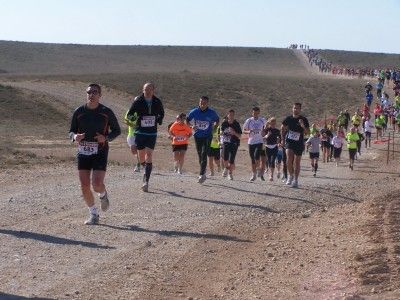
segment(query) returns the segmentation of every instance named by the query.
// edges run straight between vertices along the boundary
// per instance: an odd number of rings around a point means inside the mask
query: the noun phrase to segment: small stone
[[[274,257],[273,253],[270,252],[266,255],[269,257]]]
[[[152,246],[152,242],[151,241],[147,241],[145,245],[147,247],[151,247]]]

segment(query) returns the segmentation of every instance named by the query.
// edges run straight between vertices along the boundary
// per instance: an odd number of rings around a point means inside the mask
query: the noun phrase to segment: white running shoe
[[[298,188],[298,181],[297,180],[293,180],[292,184],[291,185],[292,188]]]
[[[183,174],[182,169],[178,168],[178,174],[181,175]]]
[[[134,172],[138,172],[139,174],[140,170],[140,164],[137,164],[134,168]]]
[[[88,219],[83,223],[86,225],[98,225],[99,223],[99,215],[97,214],[91,214],[89,218],[90,219]]]
[[[230,173],[228,176],[229,181],[230,180],[233,180],[233,175]]]
[[[254,172],[251,178],[250,177],[250,182],[254,182],[256,180],[257,176],[256,172],[255,174]]]
[[[228,171],[225,167],[222,173],[222,177],[227,177],[228,173]]]
[[[288,177],[286,183],[286,185],[291,185],[293,180],[293,177],[289,176]]]

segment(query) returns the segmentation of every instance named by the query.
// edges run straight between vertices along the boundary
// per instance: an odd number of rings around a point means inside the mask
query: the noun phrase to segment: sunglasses
[[[97,90],[90,90],[88,91],[85,92],[89,95],[91,94],[95,95],[99,93]]]

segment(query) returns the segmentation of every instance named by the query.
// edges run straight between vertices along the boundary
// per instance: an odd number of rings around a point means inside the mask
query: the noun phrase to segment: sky
[[[0,40],[59,43],[118,45],[160,45],[215,46],[272,47],[284,48],[293,43],[310,45],[311,48],[393,53],[400,53],[400,26],[397,15],[400,11],[400,0],[228,0],[95,0],[0,0]]]

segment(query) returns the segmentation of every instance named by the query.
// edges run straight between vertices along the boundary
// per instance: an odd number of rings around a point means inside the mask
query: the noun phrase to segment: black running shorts
[[[108,154],[108,149],[104,150],[102,150],[97,153],[99,154],[90,155],[86,155],[78,154],[77,156],[78,170],[95,170],[106,171],[107,166]]]

